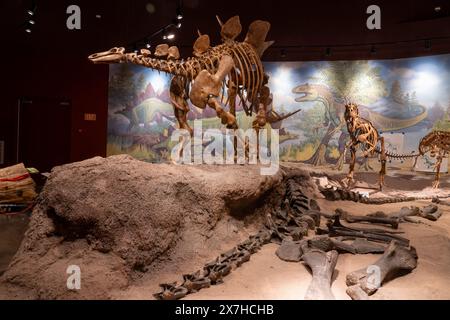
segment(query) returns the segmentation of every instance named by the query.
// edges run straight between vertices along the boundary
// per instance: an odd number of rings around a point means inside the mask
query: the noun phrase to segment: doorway
[[[23,162],[26,167],[33,167],[42,172],[48,172],[55,166],[61,165],[70,162],[71,118],[71,101],[54,98],[37,98],[29,99],[21,98],[18,103],[17,154],[17,162]]]

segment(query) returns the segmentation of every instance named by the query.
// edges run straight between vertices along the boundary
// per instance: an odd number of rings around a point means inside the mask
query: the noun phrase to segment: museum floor
[[[188,168],[149,164],[152,179],[166,178],[174,181],[161,183],[158,190],[166,194],[168,199],[178,199],[187,211],[182,213],[176,203],[170,208],[189,219],[190,230],[185,230],[174,246],[163,249],[149,267],[142,270],[130,272],[124,266],[131,256],[123,256],[123,252],[114,248],[99,249],[92,244],[96,242],[85,235],[65,240],[60,234],[37,233],[38,224],[47,224],[40,218],[31,221],[33,225],[12,265],[0,280],[0,297],[6,299],[26,298],[125,299],[153,299],[152,294],[159,291],[159,284],[182,280],[181,275],[194,271],[258,230],[261,220],[259,213],[264,207],[249,200],[263,195],[278,183],[282,177],[261,178],[253,168],[249,170],[245,167],[224,167],[223,174],[215,167],[192,167]],[[399,229],[417,250],[418,260],[417,268],[410,273],[385,283],[370,299],[450,299],[450,268],[450,207],[441,205],[442,215],[436,222],[418,218],[420,223],[401,223]],[[245,263],[225,277],[223,283],[189,295],[184,299],[303,299],[311,280],[311,274],[301,262],[284,262],[275,253],[279,245],[272,243],[264,246]],[[450,193],[450,178],[444,174],[441,180],[441,189],[437,191],[430,189],[433,175],[398,170],[388,172],[384,196],[397,195],[444,195]],[[337,299],[350,299],[346,292],[346,274],[366,266],[377,259],[377,254],[339,254],[331,289]],[[0,273],[11,257],[24,233],[27,217],[0,216]],[[378,205],[371,205],[346,201],[332,201],[317,199],[322,212],[333,212],[337,208],[341,208],[356,216],[361,216],[374,211],[394,212],[406,206],[422,207],[431,204],[431,199]],[[54,275],[56,271],[61,270],[72,261],[85,264],[87,268],[86,283],[81,293],[67,294],[51,281],[64,283],[64,278]],[[325,167],[313,167],[302,164],[287,163],[282,166],[283,177],[298,170],[340,179],[343,175]],[[234,207],[226,203],[241,198],[246,191],[245,202],[252,202],[255,212],[248,215],[244,212],[249,206]],[[119,226],[116,230],[125,241],[113,240],[122,251],[127,243],[132,244],[134,239],[122,230],[126,226]],[[210,204],[211,198],[220,197],[221,191],[225,196],[225,205],[232,209],[228,212],[213,213],[223,205],[215,201]],[[356,178],[373,184],[377,178],[377,173],[358,172]],[[176,180],[181,169],[186,175],[195,174],[198,180],[182,183]],[[208,203],[211,210],[206,217],[194,204],[190,213],[186,203],[197,203],[199,208],[206,207]],[[64,170],[79,173],[81,165],[74,164]],[[105,165],[98,159],[96,163],[89,163],[90,170],[100,170],[92,167]],[[238,196],[232,190],[236,181],[240,181]],[[173,194],[167,189],[168,185],[176,185],[177,191]],[[128,160],[133,167],[134,163],[127,158],[118,158],[121,165]],[[121,223],[135,224],[128,216]],[[54,177],[55,181],[66,187],[60,177]],[[142,242],[142,250],[153,251]],[[165,234],[160,230],[152,230],[161,237]],[[200,195],[200,190],[210,190],[209,194]],[[32,275],[36,276],[31,284],[26,282]],[[159,215],[165,216],[165,212],[157,207]],[[105,179],[96,190],[104,188]],[[129,179],[118,175],[114,179]],[[126,190],[128,198],[134,194]],[[353,224],[364,227],[368,224]],[[100,193],[99,198],[105,197]]]

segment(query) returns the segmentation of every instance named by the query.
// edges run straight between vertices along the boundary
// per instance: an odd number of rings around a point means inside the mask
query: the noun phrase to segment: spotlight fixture
[[[27,13],[28,15],[33,16],[34,16],[34,11],[32,10],[28,10]]]
[[[32,32],[31,27],[30,29],[29,27],[25,29],[26,34],[27,33],[31,33]]]
[[[172,33],[167,35],[167,39],[171,40],[175,38],[175,35]]]
[[[182,22],[181,21],[177,19],[173,19],[172,21],[172,25],[176,27],[177,29],[181,28],[182,24]]]
[[[182,20],[183,18],[183,16],[182,11],[180,7],[178,7],[176,13],[176,17],[178,20]]]
[[[441,11],[441,7],[440,6],[436,6],[434,9],[435,12],[440,12]]]
[[[28,22],[29,24],[34,25],[35,25],[35,21],[30,19]]]

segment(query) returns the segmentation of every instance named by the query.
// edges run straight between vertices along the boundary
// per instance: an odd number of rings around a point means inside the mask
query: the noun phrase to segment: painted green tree
[[[114,103],[125,105],[130,102],[134,100],[136,86],[134,80],[135,74],[129,65],[123,64],[125,65],[118,65],[114,67],[119,69],[115,72],[111,72],[109,90],[109,97],[114,97],[118,100]]]
[[[450,101],[449,101],[443,117],[442,117],[434,123],[433,130],[448,131],[450,131]]]

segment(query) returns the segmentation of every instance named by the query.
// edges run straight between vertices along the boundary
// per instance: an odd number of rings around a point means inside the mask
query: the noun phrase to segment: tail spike
[[[222,26],[223,28],[223,23],[218,15],[216,15],[216,18],[221,28]]]

